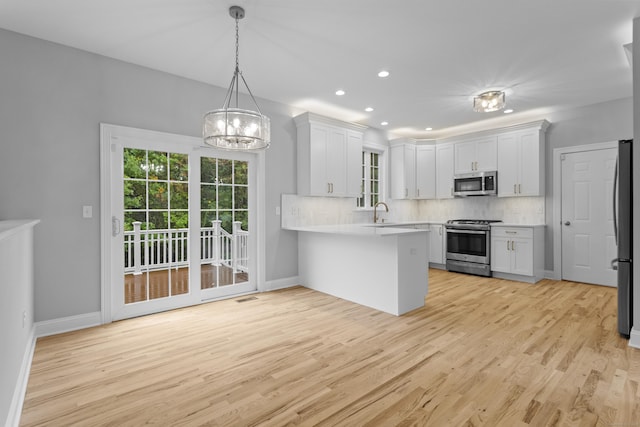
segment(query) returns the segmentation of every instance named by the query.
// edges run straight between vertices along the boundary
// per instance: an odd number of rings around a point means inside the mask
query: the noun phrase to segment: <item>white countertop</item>
[[[491,227],[524,227],[528,228],[537,227],[544,227],[547,225],[543,224],[533,224],[513,223],[504,222],[500,223],[495,223],[491,224]]]
[[[380,237],[424,232],[428,232],[429,230],[422,229],[404,228],[400,225],[394,224],[386,224],[382,227],[371,224],[341,224],[339,225],[327,225],[305,226],[291,227],[290,230],[308,232],[335,234],[369,237]]]
[[[5,220],[0,222],[0,241],[20,231],[25,228],[32,227],[39,223],[41,220]]]

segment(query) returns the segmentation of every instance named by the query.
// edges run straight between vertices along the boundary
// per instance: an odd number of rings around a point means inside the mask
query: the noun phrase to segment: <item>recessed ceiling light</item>
[[[384,78],[389,76],[389,71],[383,70],[378,73],[378,77]]]
[[[434,129],[432,127],[428,127],[424,129],[427,131],[431,131]]]
[[[511,109],[507,109],[503,111],[504,113],[505,114],[509,114],[513,112],[515,110]]]
[[[366,107],[365,110],[366,112],[370,112],[374,111],[374,108],[370,107]]]
[[[335,93],[337,96],[341,96],[345,95],[346,92],[344,90],[340,89],[335,92]]]
[[[382,126],[387,126],[388,124],[388,122],[386,121],[384,121],[380,123]]]

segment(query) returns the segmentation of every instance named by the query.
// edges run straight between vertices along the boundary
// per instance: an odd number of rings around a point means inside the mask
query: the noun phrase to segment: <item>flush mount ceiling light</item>
[[[473,107],[475,112],[492,112],[497,111],[505,107],[505,93],[501,91],[488,91],[478,95],[474,97]]]
[[[267,148],[270,144],[270,119],[261,113],[260,109],[239,68],[239,38],[238,23],[245,15],[244,8],[237,6],[232,6],[229,10],[230,16],[235,19],[235,31],[236,36],[235,40],[236,54],[235,70],[222,108],[208,112],[204,115],[203,132],[204,143],[214,147],[229,150],[257,150]],[[246,88],[257,111],[248,110],[239,108],[239,91],[240,79]],[[235,107],[230,107],[231,98],[235,98]]]

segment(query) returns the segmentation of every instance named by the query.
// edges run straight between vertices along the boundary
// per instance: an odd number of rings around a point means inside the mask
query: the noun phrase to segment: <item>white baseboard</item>
[[[640,349],[640,329],[633,327],[630,333],[629,347],[630,346],[631,347]]]
[[[261,290],[265,292],[270,291],[287,288],[299,285],[299,277],[297,276],[269,281],[265,282],[265,288]]]
[[[93,312],[84,314],[72,316],[40,322],[36,322],[35,327],[35,332],[37,337],[41,337],[63,333],[100,325],[102,324],[102,317],[101,312]]]
[[[36,341],[35,328],[32,328],[28,338],[19,374],[16,383],[5,426],[8,427],[18,427],[20,420],[30,372]]]

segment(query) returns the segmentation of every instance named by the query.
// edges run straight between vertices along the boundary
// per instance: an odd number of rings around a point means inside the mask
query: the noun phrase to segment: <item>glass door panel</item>
[[[249,252],[250,235],[249,222],[249,188],[248,173],[249,169],[247,161],[210,157],[201,157],[200,168],[200,195],[202,238],[200,258],[201,262],[201,290],[212,290],[207,293],[213,297],[243,290],[250,283]]]
[[[124,244],[124,304],[140,303],[189,293],[189,207],[188,154],[124,147],[123,152]]]

